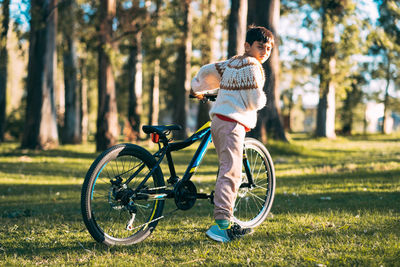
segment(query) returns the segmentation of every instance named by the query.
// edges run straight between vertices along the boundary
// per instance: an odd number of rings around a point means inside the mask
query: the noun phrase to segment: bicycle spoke
[[[266,200],[263,199],[251,192],[247,192],[250,194],[261,201],[263,202]]]

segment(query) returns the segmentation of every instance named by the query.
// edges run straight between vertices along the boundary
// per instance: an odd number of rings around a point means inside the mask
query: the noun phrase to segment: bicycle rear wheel
[[[164,205],[164,200],[146,200],[145,198],[137,199],[132,197],[133,193],[137,187],[156,164],[154,157],[146,150],[138,146],[130,144],[120,144],[112,147],[101,154],[95,161],[90,168],[83,184],[81,198],[81,206],[83,218],[86,226],[89,232],[96,241],[109,245],[128,245],[142,241],[149,236],[156,226],[161,216]],[[142,188],[149,190],[157,190],[165,185],[161,169],[157,167]],[[125,183],[129,178],[133,178],[129,183]]]
[[[237,223],[242,227],[247,228],[253,228],[261,224],[266,218],[272,206],[275,190],[275,173],[272,159],[268,151],[262,143],[255,139],[251,138],[246,138],[244,148],[244,156],[242,176],[242,181],[233,210],[233,221]],[[254,186],[249,186],[249,179],[247,172],[251,173],[252,178],[254,182]]]

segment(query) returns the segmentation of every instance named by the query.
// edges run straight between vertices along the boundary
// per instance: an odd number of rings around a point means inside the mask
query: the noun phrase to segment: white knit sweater
[[[228,60],[212,64],[204,65],[193,79],[191,84],[192,88],[195,93],[202,93],[220,88],[218,91],[218,95],[215,103],[210,111],[210,118],[215,114],[220,114],[235,120],[249,128],[254,128],[257,120],[257,111],[266,105],[266,97],[263,88],[265,81],[265,75],[262,66],[256,58],[248,56],[235,56]]]

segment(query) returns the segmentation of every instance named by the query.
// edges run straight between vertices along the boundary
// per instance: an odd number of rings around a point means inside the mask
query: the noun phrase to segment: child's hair
[[[264,27],[260,26],[250,25],[247,31],[246,36],[246,42],[250,44],[251,45],[256,41],[264,43],[271,41],[273,46],[274,42],[274,37],[271,31],[270,31]]]

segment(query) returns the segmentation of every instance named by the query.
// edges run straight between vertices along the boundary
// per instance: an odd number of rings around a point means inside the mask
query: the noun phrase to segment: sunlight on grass
[[[17,143],[5,143],[0,145],[0,265],[126,265],[130,263],[137,265],[218,265],[339,266],[396,266],[400,260],[400,140],[398,135],[387,136],[377,135],[370,136],[340,137],[335,140],[311,139],[304,135],[292,135],[291,144],[272,142],[268,146],[275,163],[277,181],[275,201],[268,219],[249,237],[227,244],[217,244],[206,238],[204,233],[212,223],[212,206],[208,201],[198,200],[190,211],[177,211],[161,220],[153,234],[142,243],[126,247],[107,248],[95,242],[85,228],[80,211],[80,196],[82,183],[87,171],[97,155],[94,144],[74,146],[63,146],[53,151],[39,151],[20,150]],[[204,160],[193,178],[199,192],[210,192],[214,187],[217,172],[215,149],[211,146]],[[173,154],[178,176],[182,175],[196,150],[191,148]],[[164,214],[174,210],[175,206],[172,199],[166,205]],[[162,168],[165,180],[169,178],[168,166],[164,164]]]

